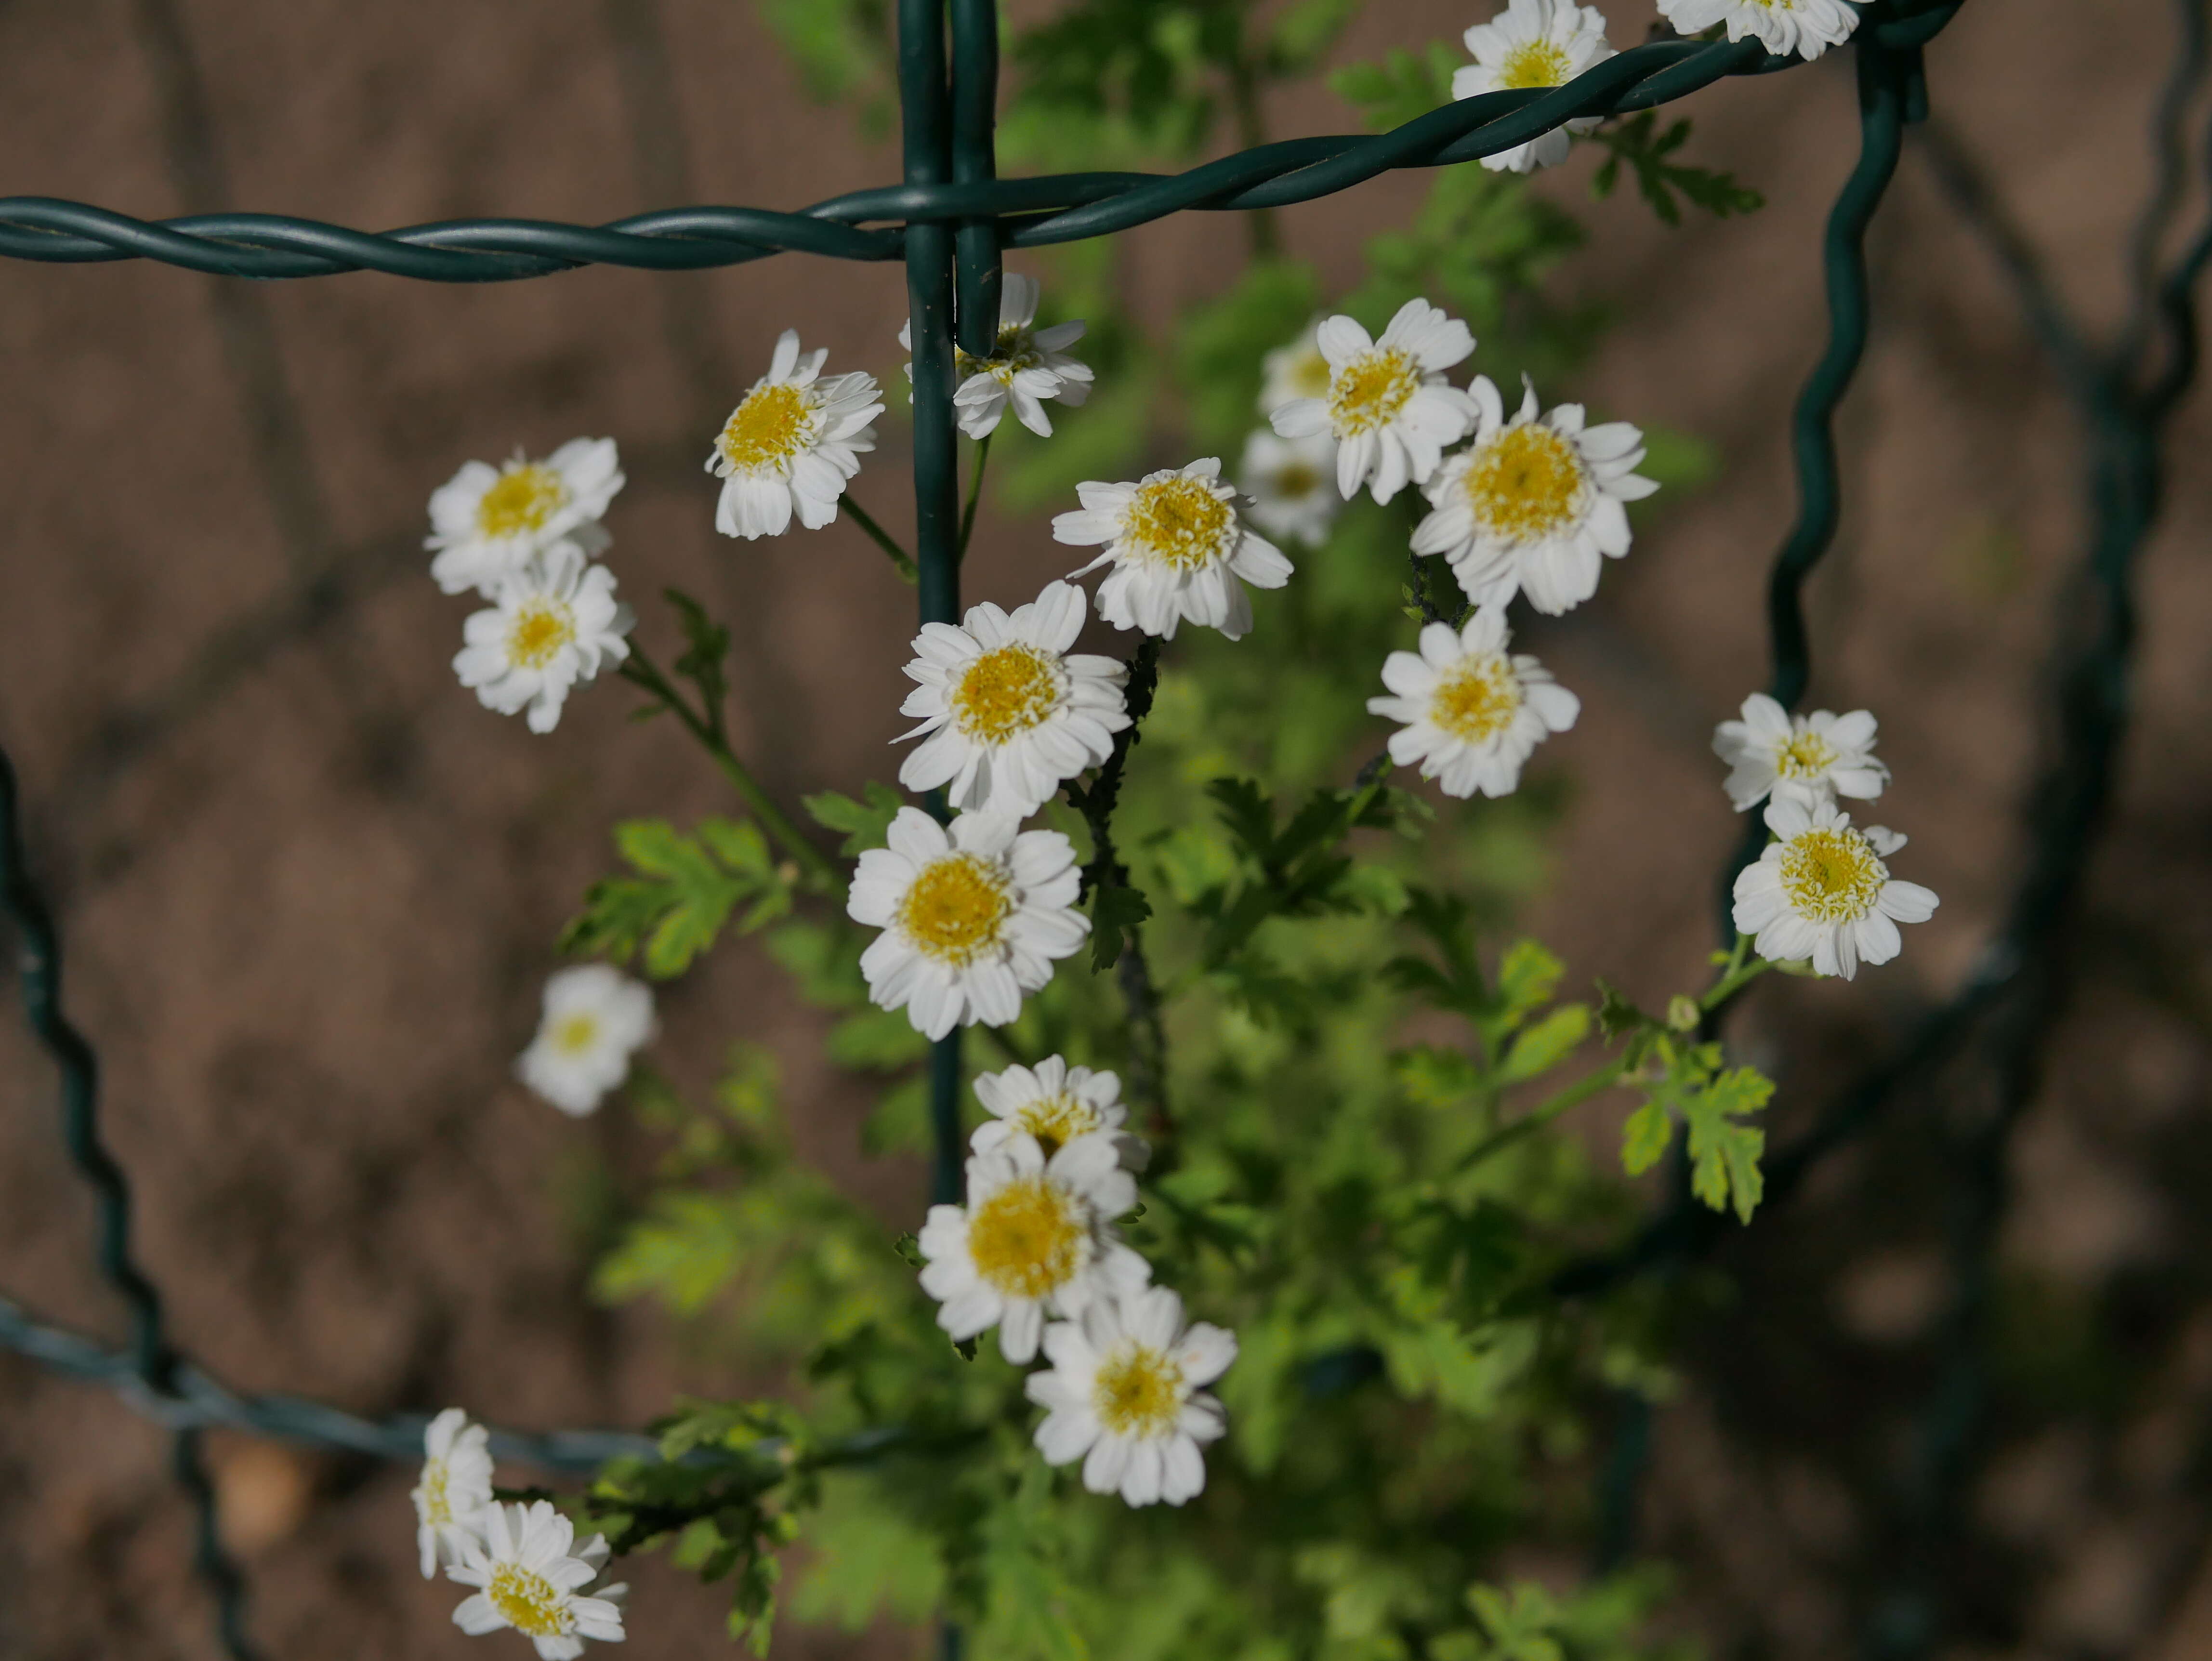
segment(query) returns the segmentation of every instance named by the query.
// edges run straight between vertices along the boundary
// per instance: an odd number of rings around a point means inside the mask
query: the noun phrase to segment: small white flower
[[[1150,1280],[1146,1261],[1120,1240],[1113,1221],[1136,1206],[1135,1182],[1119,1165],[1113,1142],[1103,1135],[1080,1136],[1047,1158],[1033,1136],[1017,1132],[992,1151],[972,1155],[966,1165],[967,1204],[933,1206],[917,1241],[927,1262],[920,1275],[921,1287],[941,1303],[938,1323],[957,1341],[966,1341],[996,1325],[1001,1353],[1010,1363],[1026,1364],[1036,1354],[1046,1313],[1077,1316],[1097,1299],[1135,1293]]]
[[[1287,438],[1304,438],[1328,432],[1338,441],[1337,471],[1340,491],[1347,501],[1370,479],[1375,501],[1387,503],[1408,483],[1425,484],[1440,465],[1443,449],[1472,430],[1477,416],[1471,398],[1445,383],[1443,372],[1470,356],[1476,343],[1467,326],[1419,298],[1402,306],[1377,341],[1349,316],[1332,316],[1318,326],[1317,344],[1332,372],[1326,396],[1297,399],[1270,412],[1274,431]]]
[[[1068,1065],[1062,1056],[1051,1056],[1039,1062],[1034,1068],[1017,1064],[996,1074],[978,1074],[973,1084],[977,1098],[993,1117],[976,1128],[970,1142],[978,1155],[1000,1148],[1013,1136],[1024,1134],[1035,1139],[1048,1159],[1064,1146],[1084,1135],[1103,1135],[1113,1144],[1123,1170],[1140,1173],[1149,1163],[1150,1150],[1146,1141],[1124,1129],[1128,1111],[1120,1098],[1120,1080],[1115,1072]]]
[[[1167,1288],[1152,1288],[1115,1301],[1094,1300],[1078,1322],[1054,1323],[1044,1334],[1043,1347],[1053,1368],[1031,1374],[1024,1384],[1030,1399],[1048,1410],[1034,1439],[1048,1463],[1059,1466],[1082,1457],[1084,1486],[1093,1494],[1118,1492],[1129,1506],[1182,1505],[1202,1491],[1206,1475],[1200,1445],[1219,1439],[1227,1425],[1217,1398],[1199,1388],[1217,1379],[1235,1360],[1237,1345],[1232,1333],[1205,1323],[1185,1325],[1181,1299]]]
[[[1400,765],[1419,763],[1421,776],[1437,780],[1445,794],[1460,798],[1508,795],[1516,788],[1522,766],[1539,742],[1575,725],[1580,702],[1531,656],[1506,654],[1510,637],[1503,605],[1480,606],[1459,632],[1443,622],[1428,624],[1420,633],[1419,654],[1393,651],[1383,666],[1382,678],[1392,696],[1369,699],[1370,712],[1404,724],[1389,739],[1389,754]]]
[[[433,531],[424,545],[436,553],[430,573],[445,593],[459,593],[471,587],[493,599],[501,580],[562,539],[576,540],[589,554],[602,551],[609,540],[598,523],[625,483],[614,440],[579,438],[564,445],[542,461],[518,454],[499,469],[472,459],[429,499]]]
[[[1334,486],[1337,444],[1326,432],[1289,441],[1266,429],[1249,435],[1238,471],[1237,484],[1249,501],[1249,517],[1270,536],[1298,541],[1315,548],[1324,541],[1340,508],[1341,500]]]
[[[423,1577],[433,1578],[439,1565],[459,1562],[464,1542],[478,1539],[479,1515],[492,1503],[494,1464],[487,1448],[488,1433],[483,1427],[471,1423],[462,1408],[447,1408],[431,1421],[425,1432],[425,1459],[419,1482],[410,1494],[418,1518],[417,1540]]]
[[[822,348],[802,357],[798,332],[786,329],[778,339],[769,374],[750,389],[721,429],[705,468],[724,479],[714,521],[719,532],[749,538],[783,534],[795,513],[805,528],[822,528],[836,520],[839,497],[860,469],[859,455],[875,449],[872,424],[884,407],[874,377],[858,372],[823,379],[819,373],[828,353]]]
[[[1291,343],[1265,353],[1262,361],[1262,387],[1258,401],[1260,414],[1271,417],[1279,407],[1303,399],[1326,399],[1330,390],[1331,368],[1317,342],[1318,319],[1314,320]]]
[[[1042,289],[1036,278],[1009,271],[1003,277],[999,330],[993,354],[979,358],[956,349],[956,369],[962,380],[953,398],[961,431],[979,441],[994,431],[1010,403],[1020,424],[1042,437],[1054,431],[1042,402],[1055,399],[1072,408],[1084,405],[1091,392],[1094,371],[1064,351],[1084,336],[1086,326],[1082,320],[1069,321],[1039,329],[1032,327]],[[900,344],[911,352],[911,320],[901,328]]]
[[[516,1074],[525,1084],[559,1110],[578,1117],[595,1110],[604,1093],[618,1086],[627,1075],[633,1053],[653,1038],[655,1030],[653,997],[649,987],[601,963],[567,968],[550,977],[544,989],[542,1022],[531,1044],[516,1060]]]
[[[1924,886],[1891,879],[1884,860],[1906,845],[1906,837],[1878,826],[1857,830],[1832,801],[1810,807],[1793,800],[1776,800],[1765,809],[1765,824],[1778,839],[1768,845],[1760,859],[1738,873],[1734,888],[1734,923],[1739,932],[1753,934],[1759,954],[1774,963],[1810,960],[1815,973],[1852,978],[1860,962],[1877,965],[1895,958],[1902,946],[1897,923],[1924,922],[1937,909],[1938,897]]]
[[[574,1661],[585,1652],[585,1639],[610,1643],[624,1641],[619,1585],[603,1588],[594,1597],[579,1595],[605,1564],[608,1551],[603,1537],[596,1536],[573,1555],[574,1525],[547,1500],[528,1505],[496,1505],[484,1510],[484,1537],[466,1542],[461,1563],[447,1570],[449,1579],[481,1589],[454,1609],[453,1622],[472,1637],[508,1627],[532,1640],[540,1661]]]
[[[527,725],[534,733],[552,732],[570,690],[629,656],[625,636],[635,621],[627,607],[614,600],[615,578],[606,567],[589,564],[582,550],[572,542],[557,544],[500,581],[494,608],[472,613],[464,623],[465,648],[453,661],[461,684],[475,689],[483,706],[508,715],[528,707]]]
[[[1455,71],[1451,89],[1455,100],[1499,90],[1558,87],[1617,53],[1606,39],[1605,17],[1596,8],[1579,5],[1573,0],[1513,0],[1489,23],[1468,27],[1462,38],[1475,63]],[[1571,151],[1570,132],[1588,132],[1601,124],[1601,117],[1577,118],[1528,143],[1481,159],[1486,169],[1525,173],[1564,161]]]
[[[1126,666],[1110,657],[1069,653],[1086,620],[1087,603],[1083,590],[1057,580],[1010,615],[989,602],[970,608],[962,625],[927,623],[913,643],[917,657],[904,672],[920,685],[906,698],[901,712],[923,723],[903,738],[932,735],[905,759],[898,777],[915,793],[945,785],[953,807],[1027,818],[1051,799],[1063,781],[1109,760],[1115,733],[1130,725],[1125,707]]]
[[[1838,715],[1825,709],[1793,718],[1776,700],[1761,692],[1746,698],[1740,720],[1719,723],[1713,741],[1713,751],[1733,769],[1724,785],[1735,808],[1743,812],[1771,794],[1778,800],[1791,800],[1808,808],[1841,795],[1871,800],[1880,796],[1889,777],[1888,769],[1873,755],[1877,729],[1875,717],[1865,709]]]
[[[1659,14],[1680,33],[1692,36],[1718,23],[1725,23],[1729,41],[1756,36],[1771,53],[1817,58],[1830,46],[1840,44],[1855,31],[1859,15],[1841,0],[1657,0]]]
[[[1077,487],[1081,509],[1055,516],[1053,535],[1062,545],[1104,547],[1099,557],[1071,575],[1079,576],[1110,562],[1112,568],[1098,587],[1098,614],[1113,625],[1171,639],[1182,620],[1218,629],[1232,641],[1249,632],[1253,619],[1245,583],[1259,588],[1279,588],[1292,573],[1291,563],[1278,549],[1244,525],[1235,507],[1236,491],[1218,481],[1219,459],[1205,457],[1178,470],[1157,471],[1134,484],[1085,482]]]
[[[1486,376],[1477,376],[1469,390],[1482,415],[1475,441],[1446,462],[1425,488],[1433,508],[1417,527],[1411,545],[1417,554],[1444,554],[1467,596],[1478,604],[1504,604],[1519,591],[1540,611],[1557,616],[1589,599],[1596,588],[1604,557],[1624,557],[1633,540],[1624,503],[1650,496],[1659,485],[1633,472],[1644,455],[1639,429],[1623,422],[1586,427],[1583,405],[1565,404],[1540,416],[1534,386],[1525,387],[1523,404],[1510,423],[1504,419],[1499,390]]]
[[[1053,962],[1076,952],[1090,931],[1090,919],[1074,909],[1082,883],[1072,843],[1059,831],[1018,831],[1017,822],[1002,815],[963,814],[947,830],[919,808],[905,807],[888,827],[887,846],[861,854],[848,897],[848,913],[854,921],[884,931],[864,952],[860,964],[874,1003],[885,1009],[905,1007],[913,1026],[935,1041],[963,1024],[1006,1025],[1018,1018],[1023,996],[1050,981]]]

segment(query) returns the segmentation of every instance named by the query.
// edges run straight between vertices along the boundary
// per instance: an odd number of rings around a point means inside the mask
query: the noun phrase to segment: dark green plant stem
[[[985,474],[993,435],[987,434],[976,442],[970,487],[961,520],[957,559],[963,563],[971,540],[981,497]]]
[[[903,581],[911,585],[918,582],[918,570],[915,562],[904,550],[848,492],[842,499],[842,509],[853,520],[887,556]]]

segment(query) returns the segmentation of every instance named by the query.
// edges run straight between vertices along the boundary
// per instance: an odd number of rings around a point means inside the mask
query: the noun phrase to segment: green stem
[[[1625,1058],[1616,1058],[1547,1099],[1528,1114],[1492,1134],[1461,1159],[1454,1167],[1455,1176],[1466,1171],[1552,1122],[1577,1105],[1619,1083],[1626,1068]]]
[[[860,505],[849,492],[842,498],[842,508],[890,558],[903,581],[911,586],[918,582],[918,570],[915,562],[900,545]]]
[[[978,512],[986,467],[994,435],[988,434],[977,441],[975,466],[969,491],[962,518],[956,554],[956,563],[964,563]]]

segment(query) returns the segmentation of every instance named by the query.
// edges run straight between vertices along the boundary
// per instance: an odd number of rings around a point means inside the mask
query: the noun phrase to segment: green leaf
[[[1091,960],[1093,970],[1101,972],[1114,968],[1126,946],[1136,945],[1139,926],[1152,915],[1151,906],[1143,893],[1131,886],[1115,883],[1101,883],[1093,895]]]
[[[867,849],[884,845],[889,824],[905,804],[903,795],[890,787],[873,781],[863,786],[863,799],[858,801],[833,791],[801,798],[801,804],[809,815],[826,828],[848,833],[838,851],[843,856],[853,857]]]
[[[789,883],[775,864],[764,837],[751,823],[709,818],[692,835],[679,834],[665,819],[629,820],[617,826],[617,849],[639,876],[607,878],[587,890],[584,911],[562,931],[564,949],[625,961],[641,952],[644,973],[656,979],[679,975],[716,940],[739,904],[747,908],[736,924],[740,933],[750,933],[788,911],[792,898]]]
[[[1515,1023],[1552,998],[1565,970],[1563,962],[1534,940],[1523,939],[1510,946],[1500,962],[1498,972],[1498,996],[1509,1024]]]
[[[1560,1006],[1516,1035],[1507,1052],[1500,1071],[1500,1083],[1510,1085],[1534,1078],[1559,1064],[1582,1043],[1590,1030],[1591,1018],[1588,1007],[1577,1003]]]
[[[1765,1147],[1764,1131],[1737,1122],[1743,1116],[1763,1110],[1772,1095],[1773,1084],[1753,1068],[1743,1068],[1716,1076],[1708,1086],[1683,1092],[1679,1098],[1688,1128],[1693,1191],[1708,1207],[1719,1211],[1732,1204],[1741,1221],[1748,1224],[1763,1195],[1763,1176],[1758,1164]]]
[[[1664,223],[1678,227],[1683,219],[1678,197],[1719,218],[1755,211],[1765,205],[1763,196],[1756,190],[1741,184],[1729,173],[1683,165],[1668,159],[1690,137],[1691,122],[1679,119],[1662,131],[1658,128],[1656,111],[1648,111],[1605,125],[1590,137],[1611,153],[1592,178],[1592,193],[1601,199],[1612,192],[1624,163],[1634,173],[1640,194]]]
[[[1369,128],[1379,131],[1398,127],[1451,100],[1451,79],[1463,58],[1442,43],[1432,42],[1419,54],[1404,47],[1395,48],[1382,62],[1347,65],[1328,78],[1331,88],[1358,109]]]
[[[1610,984],[1601,979],[1595,983],[1600,996],[1597,1020],[1601,1037],[1608,1042],[1624,1034],[1655,1027],[1660,1025]]]
[[[1674,1122],[1664,1102],[1657,1097],[1650,1098],[1631,1115],[1624,1128],[1623,1165],[1629,1176],[1640,1176],[1658,1162],[1672,1141]]]

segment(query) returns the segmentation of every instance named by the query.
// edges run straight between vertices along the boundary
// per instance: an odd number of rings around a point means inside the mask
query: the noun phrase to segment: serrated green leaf
[[[1101,883],[1093,895],[1091,961],[1093,970],[1102,972],[1114,968],[1127,945],[1134,945],[1140,925],[1152,915],[1150,904],[1141,891],[1120,883]]]
[[[1624,1168],[1630,1176],[1640,1176],[1658,1162],[1670,1145],[1674,1133],[1674,1120],[1664,1102],[1656,1097],[1648,1099],[1632,1114],[1624,1126],[1623,1159]]]
[[[867,849],[883,846],[890,823],[906,803],[901,793],[889,786],[872,781],[864,785],[860,801],[832,791],[801,798],[801,805],[810,816],[827,828],[848,833],[838,851],[842,856],[853,857]]]
[[[1577,1003],[1560,1006],[1515,1036],[1500,1069],[1500,1083],[1510,1085],[1534,1078],[1559,1064],[1581,1044],[1590,1031],[1591,1017],[1588,1007]]]
[[[1562,961],[1535,940],[1523,938],[1509,947],[1501,959],[1498,972],[1498,989],[1503,1012],[1510,1024],[1551,1000],[1565,970]]]
[[[1740,1117],[1763,1110],[1772,1095],[1773,1083],[1751,1068],[1741,1068],[1721,1074],[1702,1087],[1682,1092],[1678,1097],[1688,1129],[1693,1192],[1708,1206],[1718,1211],[1732,1204],[1741,1222],[1748,1224],[1763,1195],[1763,1175],[1758,1165],[1765,1147],[1764,1131],[1739,1123]]]

